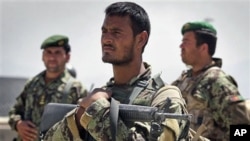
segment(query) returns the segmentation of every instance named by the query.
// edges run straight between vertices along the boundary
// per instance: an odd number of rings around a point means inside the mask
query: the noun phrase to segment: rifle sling
[[[110,113],[110,122],[111,128],[112,140],[115,141],[116,141],[117,125],[118,120],[119,108],[119,102],[113,98],[111,98]]]

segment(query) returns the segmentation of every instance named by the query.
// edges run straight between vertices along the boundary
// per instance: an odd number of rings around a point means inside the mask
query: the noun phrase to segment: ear
[[[140,48],[142,51],[143,46],[147,43],[148,39],[148,33],[145,31],[142,32],[136,36],[137,49],[138,48]]]
[[[203,43],[200,47],[200,50],[204,53],[208,54],[209,48],[208,44],[207,43]]]
[[[70,53],[67,53],[66,56],[66,62],[69,62],[70,58],[71,54],[70,56]]]
[[[44,49],[42,52],[42,60],[44,63]]]

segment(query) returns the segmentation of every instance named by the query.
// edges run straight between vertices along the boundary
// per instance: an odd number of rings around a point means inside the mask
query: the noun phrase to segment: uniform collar
[[[221,68],[222,66],[222,59],[220,58],[212,58],[212,62],[208,65],[207,65],[200,70],[200,73],[204,72],[210,68],[213,67],[217,67]],[[187,72],[188,76],[192,76],[192,69],[189,69]]]

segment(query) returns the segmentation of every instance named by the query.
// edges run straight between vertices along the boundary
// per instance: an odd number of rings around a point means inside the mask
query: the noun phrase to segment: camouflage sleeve
[[[100,141],[98,140],[112,141],[110,127],[110,123],[109,112],[110,102],[107,100],[103,98],[102,98],[93,103],[87,108],[80,121],[82,126],[91,134],[94,139]],[[124,123],[119,119],[118,120],[118,125],[117,125],[119,128],[117,135],[117,140],[122,141],[127,141],[128,139],[128,130]]]
[[[16,130],[16,126],[17,122],[18,121],[24,118],[25,104],[24,102],[25,100],[26,91],[28,87],[29,83],[29,81],[27,81],[23,90],[20,95],[16,98],[16,101],[13,107],[12,106],[8,114],[9,116],[9,120],[8,122],[12,130]]]
[[[22,112],[25,111],[21,109],[25,109],[24,108],[23,102],[20,96],[16,98],[16,102],[14,106],[10,109],[9,114],[9,120],[8,122],[12,130],[16,130],[16,126],[17,120],[18,122],[21,118],[22,119],[24,113]]]
[[[180,90],[175,86],[167,85],[159,90],[156,95],[152,102],[152,106],[159,107],[160,109],[164,108],[165,102],[167,98],[170,98],[171,99],[171,103],[169,107],[168,108],[168,112],[171,113],[182,114],[186,114],[187,112],[184,99],[182,97]],[[163,132],[160,137],[162,139],[160,140],[168,139],[177,140],[178,137],[179,139],[180,134],[184,132],[184,128],[187,123],[188,122],[184,120],[170,119],[166,119],[162,124],[165,128],[164,127]]]
[[[226,101],[226,97],[230,95],[240,95],[236,85],[233,84],[230,80],[227,75],[226,76],[223,72],[219,72],[219,73],[210,74],[204,79],[201,82],[199,86],[200,93],[206,96],[207,96],[208,102],[208,108],[209,108],[212,115],[213,121],[214,119],[215,124],[219,125],[221,129],[227,133],[227,134],[229,138],[230,125],[234,119],[232,119],[231,114],[232,114],[230,110],[228,110],[230,102]]]

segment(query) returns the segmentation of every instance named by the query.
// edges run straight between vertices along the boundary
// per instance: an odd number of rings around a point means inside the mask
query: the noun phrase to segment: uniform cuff
[[[107,99],[103,98],[101,98],[99,99],[90,105],[85,111],[81,117],[80,122],[82,126],[86,129],[87,129],[89,123],[93,120],[97,121],[102,118],[103,113],[107,110],[106,109],[110,107],[110,103]]]

